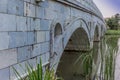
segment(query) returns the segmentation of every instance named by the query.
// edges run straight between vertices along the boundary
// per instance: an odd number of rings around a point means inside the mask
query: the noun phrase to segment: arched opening
[[[81,65],[82,61],[78,61],[76,64],[76,62],[79,58],[82,52],[84,52],[88,50],[90,44],[89,41],[88,36],[86,32],[83,28],[78,28],[72,35],[68,42],[66,47],[65,48],[59,63],[58,66],[56,73],[58,77],[61,77],[65,80],[84,80],[83,77],[84,79],[83,73],[84,75],[83,70],[83,69]]]
[[[57,23],[54,30],[54,37],[60,36],[62,33],[62,29],[61,24]]]
[[[99,41],[99,31],[98,26],[95,27],[94,36],[94,41]]]
[[[63,47],[63,43],[62,32],[62,28],[61,24],[57,23],[54,29],[54,53],[59,54],[60,52],[61,50],[62,52]]]

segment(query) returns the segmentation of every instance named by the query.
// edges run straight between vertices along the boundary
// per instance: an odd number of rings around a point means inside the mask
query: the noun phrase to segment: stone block
[[[43,20],[43,18],[40,22],[40,29],[43,30],[49,30],[50,28],[50,24],[49,20]]]
[[[35,22],[35,30],[40,30],[40,19],[36,19]]]
[[[28,2],[24,2],[24,16],[36,17],[35,16],[35,5],[27,3]]]
[[[57,18],[57,12],[56,12],[50,8],[45,8],[45,19],[53,19]]]
[[[35,0],[31,0],[31,3],[34,4],[37,2]]]
[[[26,16],[26,21],[27,31],[31,31],[31,25],[32,21],[31,23],[31,18],[27,17]]]
[[[44,42],[45,42],[45,37],[46,39],[45,32],[43,31],[38,31],[37,33],[37,37],[36,40],[37,38],[37,43]]]
[[[26,17],[17,16],[17,31],[27,31],[27,30]]]
[[[5,68],[5,69],[0,70],[0,79],[5,80],[9,80],[10,73],[8,72],[10,71],[9,68]]]
[[[36,19],[32,18],[30,19],[31,23],[30,25],[31,27],[31,31],[34,31],[35,30],[35,26],[36,24],[35,23]]]
[[[35,5],[30,4],[30,17],[35,17]]]
[[[31,31],[36,30],[40,30],[40,19],[35,19],[31,18]]]
[[[43,7],[36,6],[36,17],[39,18],[44,18],[45,14],[45,11]]]
[[[9,32],[10,39],[9,48],[19,47],[22,46],[27,45],[27,32]]]
[[[0,32],[0,50],[7,49],[8,49],[9,43],[9,36],[7,32]]]
[[[50,41],[50,31],[46,31],[45,34],[46,32],[46,41]]]
[[[26,46],[24,47],[18,48],[18,53],[17,58],[18,56],[18,62],[19,62],[29,59],[31,55],[32,47],[33,46]]]
[[[40,44],[36,44],[33,46],[33,50],[31,56],[32,57],[33,57],[37,56],[41,54],[42,45]]]
[[[30,6],[28,2],[24,2],[24,16],[28,16]]]
[[[18,15],[23,16],[24,10],[24,4],[23,0],[12,0],[8,1],[8,13],[10,14],[14,14]]]
[[[0,12],[7,13],[7,6],[8,0],[0,0]]]
[[[26,2],[30,2],[32,0],[23,0]]]
[[[17,63],[17,49],[8,49],[10,50],[6,50],[0,51],[0,69],[5,68],[16,63]]]
[[[35,33],[33,32],[27,32],[27,45],[30,45],[36,43],[35,38]]]
[[[40,6],[44,8],[50,7],[49,6],[49,1],[47,0],[44,1],[39,3]]]
[[[1,14],[0,12],[0,19],[2,19],[0,22],[0,31],[16,31],[16,16],[15,15]]]
[[[49,47],[49,42],[45,42],[40,45],[42,45],[41,48],[41,52],[44,53],[49,52],[50,46]]]

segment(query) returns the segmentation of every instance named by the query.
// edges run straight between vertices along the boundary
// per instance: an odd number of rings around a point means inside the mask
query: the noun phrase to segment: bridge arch
[[[50,57],[52,58],[51,61],[51,65],[53,65],[56,64],[57,65],[54,67],[56,71],[58,64],[55,63],[58,63],[59,62],[62,55],[64,51],[68,49],[69,50],[85,50],[89,48],[90,46],[90,32],[87,24],[84,19],[80,18],[76,18],[67,25],[63,27],[67,27],[65,28],[67,29],[63,30],[62,22],[57,20],[52,23],[51,28],[51,40],[50,38],[51,42],[50,40],[51,44],[50,42],[51,49],[50,54],[51,52]]]
[[[56,69],[56,73],[58,77],[61,77],[61,75],[63,79],[64,78],[66,80],[75,79],[73,78],[77,75],[83,74],[84,70],[83,72],[83,69],[81,65],[81,61],[79,64],[76,64],[80,66],[79,69],[77,66],[73,65],[77,59],[78,59],[81,54],[80,54],[81,52],[79,51],[86,51],[86,50],[91,48],[89,48],[90,44],[90,36],[88,27],[85,21],[81,19],[76,19],[78,20],[75,20],[72,22],[66,27],[68,27],[68,31],[66,28],[66,31],[64,33],[64,49],[59,60],[59,63]],[[65,59],[67,58],[67,60],[63,60]],[[73,58],[74,57],[76,58]]]
[[[70,24],[66,26],[67,28],[64,33],[64,49],[66,47],[67,43],[68,43],[70,38],[71,38],[72,35],[76,30],[81,28],[81,30],[85,30],[83,31],[87,34],[85,35],[89,38],[87,38],[90,43],[90,31],[88,27],[89,27],[84,19],[80,18],[77,18],[75,19],[74,20],[70,22]],[[81,33],[80,31],[79,33]],[[83,35],[82,34],[82,36],[83,36]]]

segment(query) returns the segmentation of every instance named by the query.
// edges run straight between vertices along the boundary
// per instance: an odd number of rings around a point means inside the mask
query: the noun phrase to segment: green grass
[[[120,30],[107,30],[106,35],[120,35]]]

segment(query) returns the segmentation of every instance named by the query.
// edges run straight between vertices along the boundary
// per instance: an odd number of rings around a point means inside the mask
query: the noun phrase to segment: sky
[[[110,17],[116,14],[116,13],[120,13],[120,0],[93,0],[99,9],[102,13],[105,18]]]

